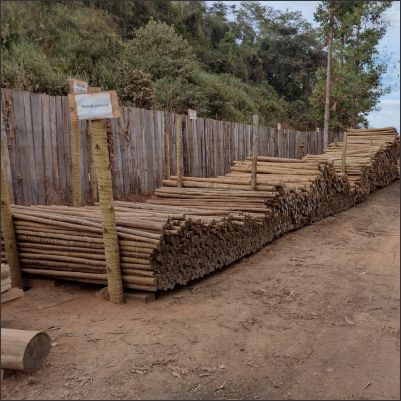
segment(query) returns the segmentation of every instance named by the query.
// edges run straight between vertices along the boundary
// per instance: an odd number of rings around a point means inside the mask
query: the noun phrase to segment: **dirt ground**
[[[96,297],[96,289],[70,284],[52,288],[36,288],[28,291],[23,299],[2,306],[2,327],[44,330],[51,335],[53,346],[45,365],[35,373],[16,373],[3,381],[2,399],[400,399],[400,303],[400,260],[399,181],[392,185],[371,195],[368,201],[348,211],[286,235],[251,257],[191,285],[166,293],[150,304],[129,303],[119,307]]]

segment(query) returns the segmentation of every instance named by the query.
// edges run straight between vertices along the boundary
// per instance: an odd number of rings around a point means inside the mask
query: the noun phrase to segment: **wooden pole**
[[[176,138],[177,160],[177,186],[179,187],[183,187],[183,172],[184,168],[183,163],[183,151],[182,130],[182,117],[181,115],[177,115],[176,122]]]
[[[93,142],[91,134],[91,120],[87,120],[87,131],[89,148],[88,151],[88,173],[90,182],[89,183],[92,204],[98,200],[97,182],[96,177],[96,170],[94,164],[93,156],[94,152],[93,147]],[[101,87],[96,87],[88,86],[88,93],[96,93],[102,91]]]
[[[44,332],[1,328],[1,368],[6,369],[30,371],[37,369],[44,361],[50,350],[50,337]]]
[[[91,123],[91,133],[93,144],[93,148],[98,187],[99,203],[102,220],[103,232],[103,240],[105,248],[105,254],[109,296],[111,302],[118,303],[124,303],[123,289],[120,264],[120,257],[118,237],[116,226],[114,205],[112,187],[112,178],[108,153],[107,138],[105,120],[93,120]]]
[[[170,163],[171,157],[170,142],[171,136],[171,132],[172,128],[170,123],[169,125],[168,122],[170,122],[170,119],[167,119],[165,114],[163,114],[164,124],[164,175],[165,179],[169,179],[171,175],[171,167]]]
[[[343,137],[342,154],[342,173],[345,174],[346,172],[346,158],[347,140],[347,131],[345,131]]]
[[[9,197],[6,178],[4,170],[2,165],[1,170],[1,225],[3,233],[6,257],[10,270],[11,282],[13,287],[22,288],[21,270],[17,248],[16,238]]]
[[[258,115],[254,114],[256,115],[253,115],[253,142],[252,163],[251,184],[251,190],[256,190],[257,178],[257,169],[258,147],[258,138],[259,128]]]
[[[79,121],[74,115],[70,113],[71,121],[71,163],[72,171],[71,173],[72,203],[75,208],[81,206],[81,182],[80,159],[80,142]]]
[[[281,123],[277,123],[277,157],[286,157],[282,154],[281,150],[282,146],[282,125]]]
[[[297,158],[301,158],[301,146],[300,139],[301,131],[297,130],[296,132],[295,145],[295,157]]]

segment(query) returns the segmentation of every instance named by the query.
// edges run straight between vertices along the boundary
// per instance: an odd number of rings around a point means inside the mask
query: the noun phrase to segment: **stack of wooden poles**
[[[389,183],[399,177],[398,163],[400,144],[395,129],[351,130],[347,134],[346,173],[342,173],[342,143],[331,144],[327,151],[320,155],[308,155],[302,159],[257,157],[257,188],[253,192],[250,187],[252,165],[251,158],[235,162],[228,175],[213,178],[183,177],[183,187],[177,187],[177,176],[169,177],[147,203],[115,202],[117,228],[119,239],[123,283],[126,288],[154,291],[171,289],[175,286],[203,276],[223,267],[255,251],[284,233],[346,209],[365,198],[369,192]],[[95,205],[79,208],[60,206],[12,206],[22,271],[26,274],[106,284],[106,268],[99,207]]]
[[[23,290],[12,286],[10,271],[9,265],[1,262],[1,303],[9,302],[10,301],[23,296],[24,295]]]

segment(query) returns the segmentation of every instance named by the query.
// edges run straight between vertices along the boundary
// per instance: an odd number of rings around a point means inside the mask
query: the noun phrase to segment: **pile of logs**
[[[116,218],[120,249],[123,287],[151,291],[166,290],[208,274],[256,251],[276,237],[332,214],[345,210],[366,198],[369,192],[389,183],[399,177],[398,163],[400,144],[394,129],[377,130],[348,130],[344,175],[342,168],[343,143],[332,144],[323,155],[306,155],[303,159],[289,159],[258,156],[256,190],[251,190],[252,158],[235,162],[228,175],[213,178],[183,177],[183,187],[177,187],[177,176],[170,176],[147,203],[115,202]],[[26,274],[106,284],[106,269],[99,208],[95,205],[79,208],[60,206],[35,206],[27,207],[13,205],[12,209],[22,270]]]
[[[1,263],[1,303],[5,303],[20,297],[23,296],[23,290],[13,287],[11,282],[10,269],[8,264]]]

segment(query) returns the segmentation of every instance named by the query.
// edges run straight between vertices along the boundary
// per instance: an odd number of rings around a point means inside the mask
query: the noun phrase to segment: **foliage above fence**
[[[71,204],[71,181],[70,116],[67,97],[61,96],[52,96],[2,89],[1,111],[2,115],[1,154],[13,202],[20,204]],[[116,199],[129,199],[134,195],[149,195],[160,185],[163,178],[176,173],[176,151],[175,126],[176,114],[166,112],[125,107],[119,119],[111,120],[108,127],[109,137],[109,147],[112,163],[114,195]],[[251,154],[252,130],[250,125],[200,118],[191,121],[185,116],[183,125],[184,175],[209,177],[226,174],[234,160],[243,160]],[[295,158],[307,153],[314,154],[323,153],[323,132],[305,132],[259,127],[259,154],[264,155]],[[89,204],[97,199],[95,171],[91,154],[90,131],[87,122],[80,122],[81,142],[81,171],[82,199]],[[342,135],[331,133],[328,141],[341,140]]]

